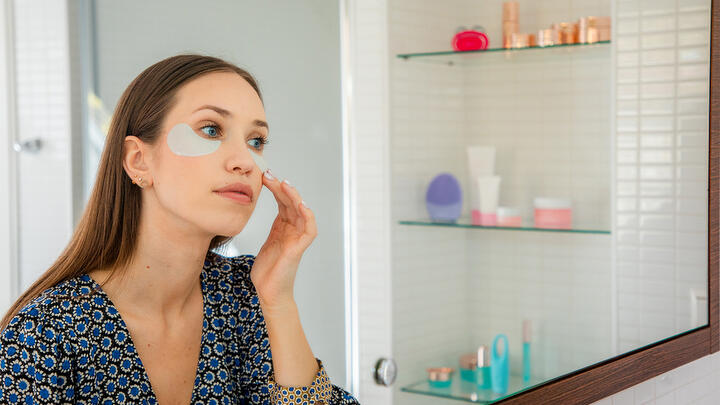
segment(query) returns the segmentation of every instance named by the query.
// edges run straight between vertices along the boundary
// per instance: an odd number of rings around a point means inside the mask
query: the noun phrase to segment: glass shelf
[[[480,389],[476,383],[462,379],[456,369],[453,374],[450,386],[443,388],[439,388],[431,387],[427,379],[416,383],[401,387],[401,391],[406,392],[440,397],[448,399],[454,399],[468,402],[489,404],[526,390],[540,384],[547,382],[547,380],[531,380],[527,382],[523,382],[521,375],[510,375],[507,394],[498,394],[489,389]]]
[[[610,230],[596,229],[557,229],[530,227],[515,227],[487,226],[473,225],[470,219],[461,217],[455,222],[446,222],[434,221],[429,219],[417,220],[401,220],[398,224],[405,225],[434,226],[446,227],[469,228],[481,229],[498,230],[525,231],[531,231],[565,233],[598,234],[611,234]]]
[[[537,46],[518,48],[491,48],[483,50],[465,51],[446,51],[398,54],[397,57],[406,60],[415,60],[424,62],[450,65],[459,64],[465,64],[469,62],[478,60],[480,55],[484,54],[509,55],[520,52],[524,53],[549,52],[553,50],[557,52],[561,50],[568,51],[581,49],[603,48],[612,41],[601,41],[589,44],[583,43],[554,45],[546,46]]]

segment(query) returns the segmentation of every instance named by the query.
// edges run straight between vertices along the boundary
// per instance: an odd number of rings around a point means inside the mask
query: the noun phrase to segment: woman
[[[113,115],[94,188],[86,209],[67,247],[54,264],[15,302],[0,324],[0,403],[123,403],[198,404],[243,403],[251,404],[304,403],[358,404],[356,399],[329,381],[321,361],[314,356],[305,337],[293,296],[294,279],[302,255],[317,234],[314,216],[293,187],[259,168],[268,133],[262,99],[256,82],[248,72],[222,60],[201,55],[178,55],[158,62],[141,73],[124,92]],[[254,209],[263,185],[275,195],[279,213],[259,254],[227,257],[214,252],[243,230]]]

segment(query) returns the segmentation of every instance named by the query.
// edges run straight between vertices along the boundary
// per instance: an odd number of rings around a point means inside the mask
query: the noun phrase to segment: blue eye
[[[257,141],[259,142],[259,146],[253,146],[258,150],[264,149],[263,148],[263,146],[269,143],[269,141],[266,137],[262,136],[261,137],[257,137],[252,139],[251,141]]]
[[[218,127],[215,125],[207,125],[201,128],[201,130],[206,134],[211,137],[217,137],[218,133]],[[208,129],[207,131],[205,130]]]

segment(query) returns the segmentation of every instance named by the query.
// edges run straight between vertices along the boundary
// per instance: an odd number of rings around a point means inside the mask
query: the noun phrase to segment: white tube
[[[483,176],[490,176],[494,175],[495,163],[495,146],[486,146],[474,145],[467,147],[468,164],[471,178],[475,178]]]
[[[501,180],[500,176],[484,176],[475,178],[478,191],[478,198],[479,204],[478,208],[481,214],[492,214],[496,213],[499,199],[499,188]]]

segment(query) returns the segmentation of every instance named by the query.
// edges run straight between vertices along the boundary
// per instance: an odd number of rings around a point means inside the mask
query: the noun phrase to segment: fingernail
[[[265,177],[270,180],[274,180],[274,178],[270,172],[269,168],[264,174]]]
[[[304,200],[301,200],[301,204],[305,207],[308,208]]]
[[[284,180],[283,181],[283,182],[289,185],[290,185],[290,182],[286,179]]]

